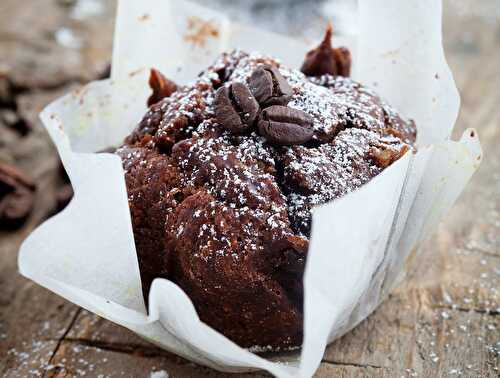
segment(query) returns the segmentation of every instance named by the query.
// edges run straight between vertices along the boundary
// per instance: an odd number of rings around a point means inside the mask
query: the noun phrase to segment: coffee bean
[[[216,93],[214,102],[215,106],[215,113],[217,122],[223,127],[231,132],[238,133],[244,132],[253,126],[259,111],[259,105],[247,86],[242,83],[236,82],[229,86],[224,86],[218,89]]]
[[[149,98],[148,97],[147,105],[150,106],[159,102],[163,99],[171,96],[173,92],[177,91],[177,85],[172,81],[168,79],[158,70],[153,68],[150,72],[149,85],[153,92]]]
[[[15,167],[5,164],[0,164],[0,229],[12,229],[20,226],[31,212],[34,204],[34,198],[35,186],[33,182]]]
[[[267,65],[258,68],[253,72],[249,80],[249,86],[256,100],[263,106],[280,105],[286,105],[291,99],[293,94],[293,90],[286,80],[281,74],[277,68],[272,66]]]
[[[259,119],[258,125],[258,129],[261,135],[265,137],[270,143],[280,145],[293,145],[302,144],[310,140],[314,134],[312,129],[313,121],[312,117],[308,114],[302,111],[282,106],[275,105],[263,110]]]
[[[333,31],[331,25],[329,25],[326,31],[324,39],[318,47],[308,52],[301,68],[301,71],[308,76],[321,76],[326,74],[343,76],[347,77],[350,75],[351,65],[351,55],[349,50],[345,47],[333,48],[331,43]]]

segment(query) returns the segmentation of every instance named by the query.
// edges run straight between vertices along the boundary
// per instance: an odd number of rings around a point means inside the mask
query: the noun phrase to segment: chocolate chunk
[[[324,38],[318,47],[308,52],[301,68],[301,71],[308,76],[319,76],[327,74],[335,76],[343,76],[347,77],[350,75],[351,63],[351,55],[349,50],[345,47],[333,48],[331,42],[333,30],[331,25],[328,25]]]
[[[33,209],[34,201],[35,184],[18,169],[9,165],[0,163],[0,229],[12,229],[17,228],[22,225]]]
[[[170,96],[170,95],[177,90],[177,85],[172,81],[166,78],[160,71],[153,68],[150,73],[149,81],[149,85],[153,92],[149,98],[147,104],[149,106],[159,102],[163,99]]]
[[[265,109],[262,113],[258,123],[258,129],[261,135],[265,137],[270,143],[280,145],[293,145],[302,144],[310,140],[314,134],[312,129],[313,121],[312,117],[308,114],[302,111],[282,106],[275,105]]]
[[[369,153],[370,158],[374,161],[377,166],[381,168],[385,168],[387,167],[400,158],[407,152],[409,147],[407,145],[397,146],[402,148],[392,148],[387,146],[373,147],[370,148]]]
[[[215,112],[217,122],[223,127],[231,132],[238,133],[244,132],[250,128],[254,123],[259,111],[259,105],[247,86],[236,81],[229,86],[225,86],[218,89],[215,95]]]
[[[293,94],[293,90],[286,80],[281,74],[277,68],[272,66],[267,65],[258,68],[253,72],[249,80],[250,89],[257,101],[263,106],[278,105],[286,105],[291,99]]]

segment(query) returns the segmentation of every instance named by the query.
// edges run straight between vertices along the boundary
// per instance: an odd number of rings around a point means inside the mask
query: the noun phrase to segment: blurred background
[[[53,146],[38,119],[38,113],[52,100],[90,81],[108,77],[109,73],[116,0],[0,0],[0,377],[36,376],[58,377],[75,376],[127,376],[145,376],[161,368],[182,377],[222,376],[194,366],[155,348],[114,325],[84,311],[24,279],[17,273],[16,258],[20,242],[41,222],[64,207],[71,198],[72,192]],[[462,110],[453,137],[458,137],[468,127],[478,128],[486,158],[463,197],[428,248],[430,257],[419,266],[417,274],[366,322],[329,349],[319,376],[375,376],[389,372],[388,376],[497,376],[500,351],[500,304],[497,290],[500,286],[499,200],[500,184],[500,111],[500,0],[444,0],[444,41],[446,53],[462,95]],[[332,20],[336,34],[356,35],[356,0],[195,0],[227,13],[234,19],[286,34],[316,39],[320,37],[327,22]],[[158,41],[159,48],[169,48]]]

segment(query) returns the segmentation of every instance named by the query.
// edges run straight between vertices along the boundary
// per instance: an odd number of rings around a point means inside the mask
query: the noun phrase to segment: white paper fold
[[[19,268],[22,274],[84,308],[130,329],[159,346],[194,361],[220,370],[236,372],[251,369],[264,369],[279,377],[311,377],[318,366],[327,343],[352,328],[372,312],[407,272],[419,246],[451,207],[480,163],[481,151],[477,135],[469,129],[458,143],[447,140],[456,118],[459,101],[456,88],[444,57],[441,38],[441,2],[433,0],[406,1],[390,0],[379,1],[359,0],[360,33],[356,41],[336,40],[338,44],[348,44],[355,52],[355,76],[364,83],[373,86],[403,113],[417,120],[420,146],[417,154],[409,153],[359,190],[314,210],[312,236],[304,281],[305,295],[304,343],[300,358],[282,363],[268,361],[241,348],[200,321],[191,301],[179,287],[164,279],[155,279],[150,294],[149,317],[145,309],[121,163],[118,156],[94,152],[111,145],[119,145],[145,112],[148,93],[146,82],[148,67],[157,67],[177,82],[184,83],[192,79],[222,51],[233,48],[262,52],[279,58],[288,65],[298,67],[308,47],[300,41],[233,24],[224,16],[194,4],[178,0],[144,1],[122,0],[119,4],[111,80],[93,83],[56,101],[45,109],[41,117],[57,148],[75,190],[75,197],[65,210],[43,224],[25,240],[19,254]],[[199,31],[208,29],[213,31],[207,35]]]

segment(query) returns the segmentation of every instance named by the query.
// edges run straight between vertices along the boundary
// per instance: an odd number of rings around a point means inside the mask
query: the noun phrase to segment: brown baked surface
[[[123,160],[134,232],[145,296],[154,277],[164,277],[178,284],[192,300],[201,319],[240,345],[254,350],[287,349],[301,345],[302,340],[302,277],[307,253],[311,224],[310,207],[341,197],[366,183],[403,154],[415,142],[416,128],[413,122],[405,119],[369,89],[348,78],[328,75],[310,78],[298,71],[283,66],[273,59],[240,51],[223,55],[190,85],[178,87],[176,91],[151,107],[138,126],[117,151]],[[292,146],[279,146],[270,143],[254,128],[240,134],[227,131],[218,124],[214,112],[215,91],[226,83],[247,82],[253,71],[264,64],[276,67],[294,90],[287,107],[308,113],[313,119],[313,138],[306,143]]]

